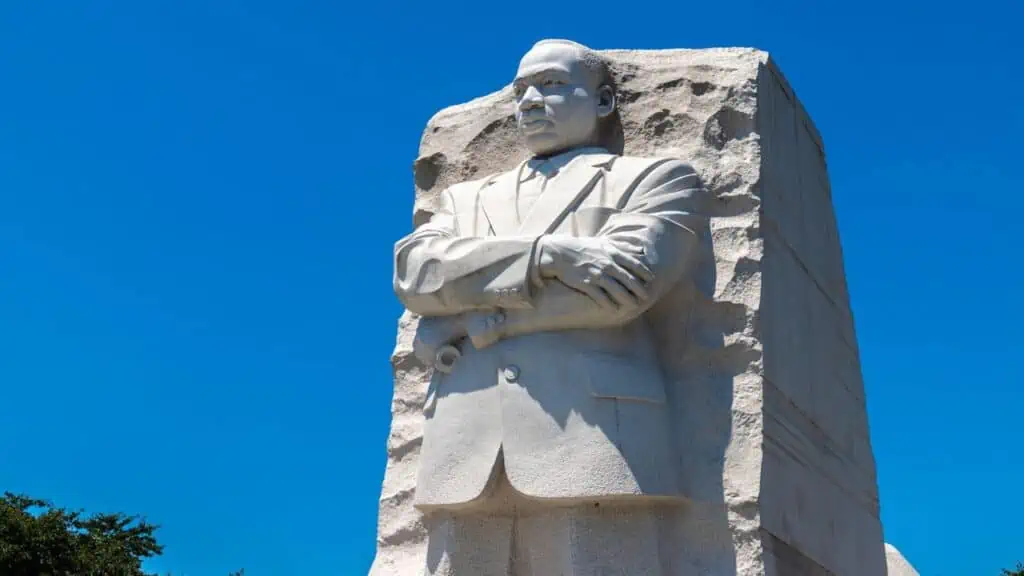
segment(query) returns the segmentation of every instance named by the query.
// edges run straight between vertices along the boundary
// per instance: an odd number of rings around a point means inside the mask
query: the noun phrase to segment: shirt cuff
[[[537,289],[543,288],[544,282],[540,272],[540,266],[541,248],[539,244],[541,239],[544,236],[539,236],[534,242],[532,246],[530,258],[529,281],[530,288]]]

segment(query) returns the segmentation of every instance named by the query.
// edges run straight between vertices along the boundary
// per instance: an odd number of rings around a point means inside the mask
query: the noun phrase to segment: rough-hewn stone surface
[[[695,166],[714,196],[705,209],[712,217],[706,253],[691,286],[652,310],[660,330],[686,490],[693,503],[667,512],[663,521],[673,575],[797,575],[882,576],[886,572],[873,457],[870,446],[857,347],[821,140],[806,113],[766,53],[749,49],[607,51],[617,75],[625,154],[679,157]],[[395,387],[388,463],[380,503],[377,555],[372,576],[417,575],[423,563],[425,536],[420,516],[411,506],[422,425],[421,405],[430,374],[410,353],[416,318],[408,314],[401,319],[394,356]],[[415,224],[427,220],[444,186],[514,167],[526,154],[516,141],[511,89],[506,89],[440,112],[428,123],[415,164]]]

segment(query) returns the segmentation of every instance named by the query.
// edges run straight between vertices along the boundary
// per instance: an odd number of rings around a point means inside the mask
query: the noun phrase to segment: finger
[[[632,294],[637,301],[644,301],[648,299],[649,294],[645,286],[635,277],[626,270],[618,266],[612,266],[605,273]]]
[[[603,309],[612,310],[616,310],[617,306],[601,288],[589,280],[585,280],[581,283],[572,287],[582,292],[593,300]]]
[[[615,247],[619,249],[630,253],[642,255],[645,251],[644,246],[635,244],[624,240],[612,240],[610,243]]]
[[[413,342],[413,350],[415,357],[426,364],[430,364],[434,362],[437,346],[432,343],[424,342],[421,338],[416,337]]]
[[[619,282],[613,277],[609,275],[601,277],[600,284],[601,289],[620,307],[635,307],[638,303],[637,298]]]
[[[634,276],[646,283],[653,281],[655,275],[646,264],[639,259],[631,255],[623,253],[620,251],[611,251],[612,258],[615,263],[631,272]]]

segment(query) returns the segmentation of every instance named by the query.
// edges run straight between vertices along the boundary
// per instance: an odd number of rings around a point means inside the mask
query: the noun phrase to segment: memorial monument
[[[578,575],[885,575],[885,555],[857,349],[820,137],[768,55],[748,49],[595,52],[575,42],[547,39],[524,54],[510,88],[441,112],[427,126],[416,165],[416,229],[395,245],[394,288],[405,308],[395,355],[395,397],[373,575],[539,576]]]

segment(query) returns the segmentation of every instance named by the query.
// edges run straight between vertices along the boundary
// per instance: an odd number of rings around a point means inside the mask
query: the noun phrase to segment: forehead
[[[558,43],[549,43],[533,47],[521,60],[517,71],[516,78],[523,78],[535,75],[540,73],[553,71],[566,73],[575,77],[586,73],[581,61],[578,49],[571,45]]]

